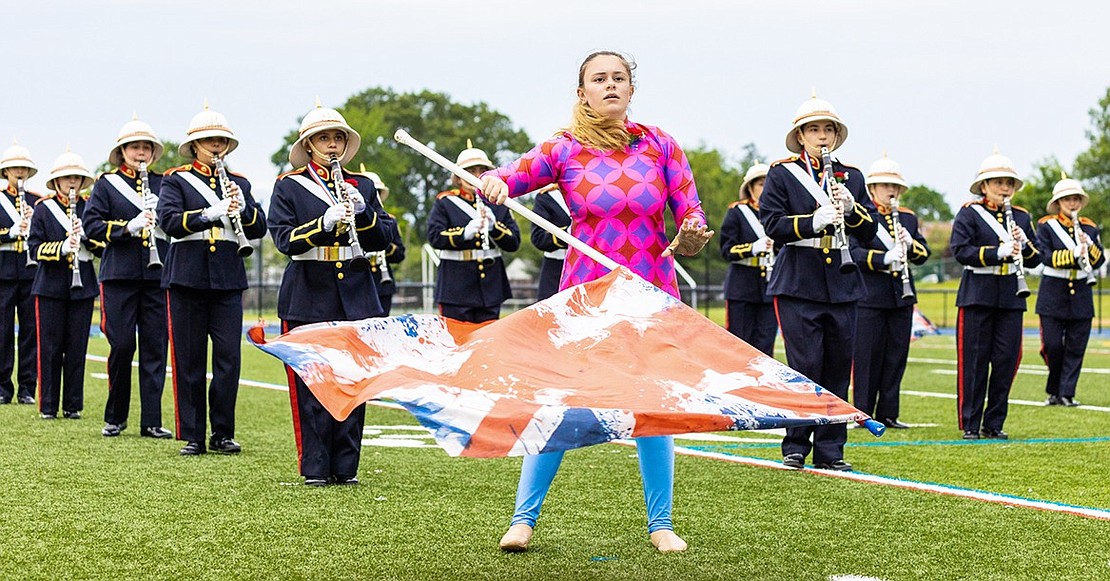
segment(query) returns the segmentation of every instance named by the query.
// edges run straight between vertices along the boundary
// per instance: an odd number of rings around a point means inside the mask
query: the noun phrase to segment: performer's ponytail
[[[582,102],[576,102],[573,108],[569,131],[576,140],[589,147],[600,150],[611,151],[621,151],[628,145],[630,136],[623,119],[611,119],[599,114],[587,104]]]

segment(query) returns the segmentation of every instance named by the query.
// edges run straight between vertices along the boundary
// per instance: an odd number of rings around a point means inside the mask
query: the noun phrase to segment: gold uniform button
[[[1074,295],[1076,291],[1073,289],[1069,291],[1069,294]]]
[[[344,277],[344,273],[341,272],[337,274],[337,279],[342,280]]]
[[[338,262],[338,260],[335,264],[335,266],[337,269],[341,269],[343,265],[342,262]]]
[[[210,253],[214,253],[216,252],[216,248],[214,245],[209,247],[209,251]]]
[[[144,247],[148,247],[150,246],[149,241],[145,240],[143,240],[142,244]]]
[[[479,263],[478,266],[478,270],[480,271],[484,270],[484,266],[483,265]]]
[[[826,258],[825,260],[826,264],[831,264],[831,258],[827,257]]]
[[[830,253],[830,250],[827,248],[822,248],[822,253],[827,255],[828,254]]]
[[[484,279],[486,275],[483,272],[481,275],[480,273],[480,278]]]

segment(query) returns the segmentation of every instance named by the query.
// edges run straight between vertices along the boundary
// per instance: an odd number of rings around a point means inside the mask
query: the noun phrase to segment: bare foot
[[[519,523],[511,526],[501,539],[499,545],[502,550],[508,552],[521,552],[526,551],[533,533],[533,528],[527,524]]]
[[[659,530],[650,534],[650,538],[652,543],[658,551],[665,553],[670,552],[684,552],[687,548],[687,544],[682,538],[678,536],[671,530]]]

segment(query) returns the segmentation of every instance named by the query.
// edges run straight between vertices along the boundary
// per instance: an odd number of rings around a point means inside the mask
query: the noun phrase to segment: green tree
[[[1033,175],[1024,180],[1024,185],[1014,198],[1014,204],[1026,209],[1030,214],[1034,222],[1046,213],[1046,206],[1052,196],[1052,192],[1055,185],[1061,178],[1064,171],[1060,163],[1053,155],[1035,163]]]
[[[950,207],[942,194],[924,185],[913,185],[905,192],[899,200],[899,205],[909,208],[918,216],[921,221],[940,222],[952,220],[954,215]]]
[[[740,163],[732,162],[725,153],[701,143],[697,147],[684,149],[693,173],[699,196],[710,229],[718,231],[729,205],[738,199],[738,192],[746,168],[758,160],[758,152],[752,144],[745,146],[745,154]],[[701,285],[721,283],[729,264],[719,258],[719,238],[715,236],[698,257],[680,258],[681,263]],[[669,237],[674,237],[674,228],[668,226]]]
[[[1089,110],[1091,126],[1086,132],[1090,145],[1088,149],[1077,156],[1074,164],[1075,178],[1081,180],[1085,190],[1089,195],[1089,205],[1083,210],[1083,214],[1105,227],[1110,219],[1110,148],[1110,87],[1098,102],[1098,106]]]

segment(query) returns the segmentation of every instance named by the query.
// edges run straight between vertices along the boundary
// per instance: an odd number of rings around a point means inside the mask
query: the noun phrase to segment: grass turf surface
[[[252,387],[240,388],[237,435],[245,450],[240,456],[178,457],[180,442],[140,439],[135,425],[113,440],[99,436],[106,381],[87,378],[85,420],[41,421],[30,406],[0,405],[0,531],[0,579],[162,578],[561,579],[824,579],[832,575],[865,575],[891,579],[1088,579],[1110,577],[1110,522],[830,478],[682,456],[676,459],[675,524],[691,548],[685,554],[659,555],[648,544],[635,450],[615,444],[569,452],[551,492],[529,553],[504,555],[495,547],[511,513],[520,459],[454,459],[435,448],[363,448],[359,487],[304,488],[297,473],[287,393]],[[1006,427],[1013,441],[964,445],[955,424],[955,399],[902,395],[903,422],[938,425],[890,432],[880,439],[852,429],[846,456],[860,471],[1110,510],[1110,486],[1105,479],[1110,443],[1026,443],[1021,440],[1107,437],[1110,433],[1110,412],[1012,405]],[[954,394],[954,364],[910,363],[903,390]],[[1030,336],[1011,400],[1044,400],[1036,340]],[[283,385],[284,373],[277,361],[245,345],[243,378]],[[737,455],[779,460],[777,446],[680,440],[678,444]],[[1086,404],[1110,406],[1106,374],[1084,373],[1077,397]],[[928,337],[914,344],[910,358],[954,360],[953,337]],[[416,422],[404,412],[370,407],[367,424],[410,425]],[[1087,360],[1089,368],[1110,368],[1110,342],[1093,338]],[[164,404],[165,424],[172,428],[172,395],[168,383]],[[104,340],[93,339],[89,353],[106,356]],[[89,361],[88,373],[103,373],[103,363]],[[131,411],[137,423],[137,395]]]

